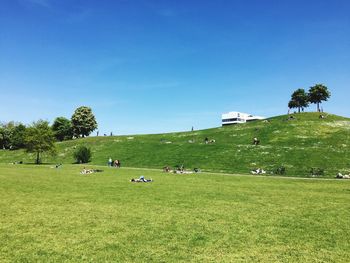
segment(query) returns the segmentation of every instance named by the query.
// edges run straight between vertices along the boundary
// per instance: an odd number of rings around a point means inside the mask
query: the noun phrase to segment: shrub
[[[86,163],[90,162],[91,158],[91,150],[85,146],[80,146],[74,153],[74,157],[77,163]]]
[[[275,172],[275,174],[282,175],[284,175],[286,172],[286,168],[283,166],[281,166],[277,168]]]

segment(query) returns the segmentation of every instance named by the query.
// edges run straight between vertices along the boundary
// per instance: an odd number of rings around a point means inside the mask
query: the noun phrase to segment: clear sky
[[[13,120],[27,124],[40,118],[51,122],[58,116],[70,117],[76,108],[83,105],[91,107],[98,121],[100,134],[112,132],[116,134],[157,133],[166,132],[208,128],[220,126],[222,112],[239,111],[266,116],[285,114],[291,93],[298,88],[307,89],[318,82],[326,85],[332,93],[330,100],[322,105],[325,111],[350,117],[350,0],[342,0],[169,0],[0,0],[0,121],[7,122]],[[311,105],[308,110],[315,110],[317,106]]]

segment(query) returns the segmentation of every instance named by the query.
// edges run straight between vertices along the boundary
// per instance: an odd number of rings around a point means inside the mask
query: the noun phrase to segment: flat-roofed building
[[[244,123],[257,120],[261,120],[265,119],[265,117],[259,116],[255,116],[251,114],[239,112],[230,112],[222,114],[222,126],[227,125],[235,124]]]

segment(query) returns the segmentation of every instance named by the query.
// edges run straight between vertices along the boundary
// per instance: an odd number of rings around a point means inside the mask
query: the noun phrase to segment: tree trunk
[[[300,107],[298,107],[298,113],[300,113]]]
[[[320,112],[319,103],[318,101],[317,104],[317,111]]]
[[[36,164],[39,164],[40,158],[40,153],[38,152],[37,151]]]

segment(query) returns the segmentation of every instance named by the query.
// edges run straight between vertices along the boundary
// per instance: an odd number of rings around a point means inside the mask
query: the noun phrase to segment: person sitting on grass
[[[260,144],[260,140],[258,138],[254,137],[253,140],[253,145],[259,145]]]

